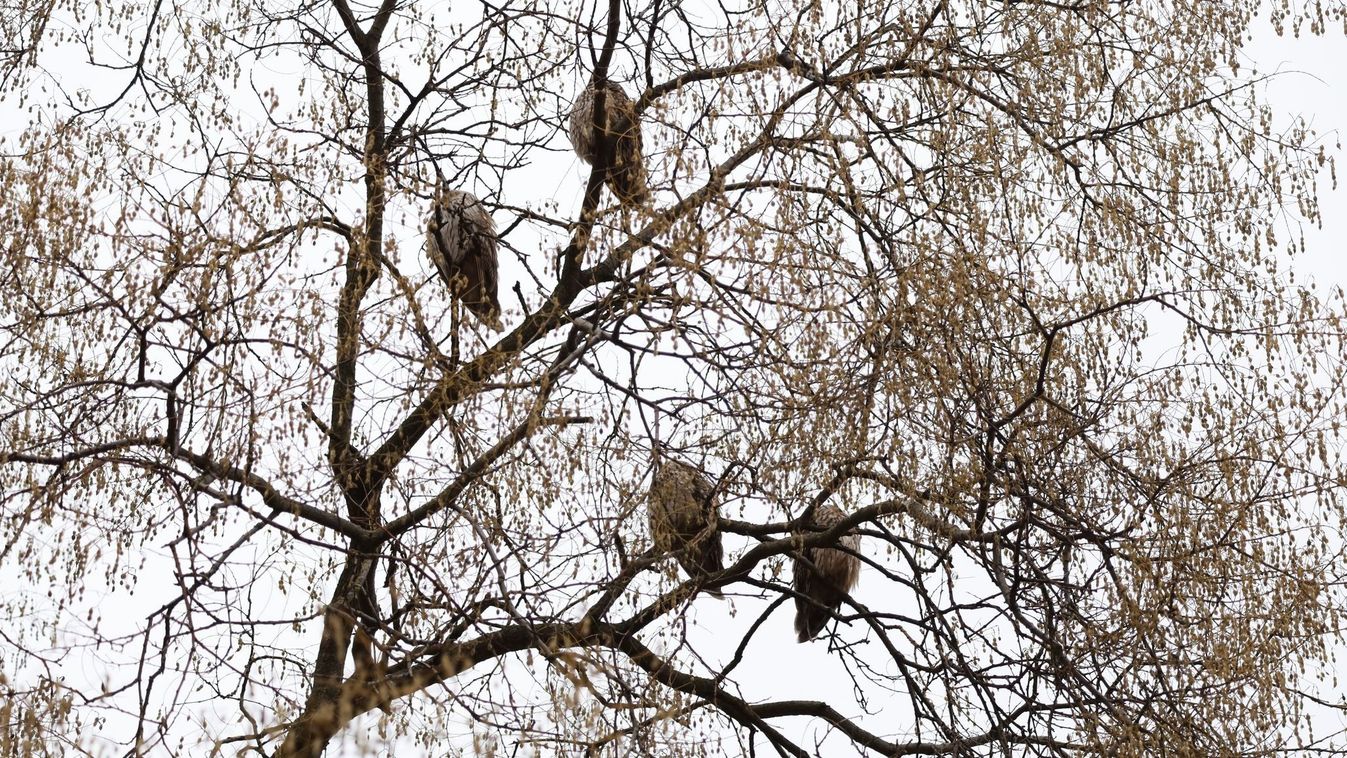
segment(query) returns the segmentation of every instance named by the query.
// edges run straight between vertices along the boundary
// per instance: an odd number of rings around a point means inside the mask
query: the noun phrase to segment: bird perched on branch
[[[623,205],[638,205],[648,202],[649,196],[646,171],[643,160],[641,126],[632,101],[621,87],[611,82],[607,82],[602,86],[605,93],[603,133],[614,141],[613,162],[608,168],[607,182],[615,195]],[[591,82],[576,100],[570,113],[568,136],[576,152],[582,160],[592,165],[600,163],[602,142],[596,138],[594,123],[595,88]]]
[[[838,538],[836,547],[808,547],[801,551],[803,559],[796,557],[793,567],[796,611],[795,626],[799,642],[806,642],[818,636],[858,580],[860,567],[859,551],[860,535],[849,533]],[[808,525],[811,532],[825,531],[844,521],[845,514],[833,505],[821,504],[814,509]]]
[[[497,297],[498,276],[497,239],[494,221],[478,199],[470,193],[451,189],[445,182],[438,188],[427,223],[428,255],[451,292],[470,311],[488,326],[500,329],[500,307]]]
[[[697,578],[722,569],[723,550],[718,524],[715,486],[697,469],[659,454],[657,449],[653,478],[648,503],[649,527],[657,549],[672,553],[690,577]],[[711,590],[713,596],[722,597],[719,591]]]

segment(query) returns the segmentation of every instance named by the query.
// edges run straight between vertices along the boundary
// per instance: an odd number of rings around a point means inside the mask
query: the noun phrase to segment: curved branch
[[[377,541],[384,542],[419,524],[452,504],[463,491],[481,476],[488,467],[505,454],[516,444],[530,436],[540,428],[546,426],[565,426],[577,423],[590,423],[592,418],[585,416],[564,416],[558,417],[526,420],[504,437],[465,468],[455,480],[430,501],[410,512],[385,524]]]

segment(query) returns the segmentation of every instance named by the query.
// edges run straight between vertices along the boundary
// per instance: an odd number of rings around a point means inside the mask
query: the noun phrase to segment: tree
[[[1343,710],[1327,668],[1341,630],[1343,302],[1287,279],[1301,223],[1317,223],[1316,182],[1329,155],[1303,123],[1287,127],[1258,101],[1262,76],[1239,57],[1258,11],[1254,3],[993,2],[704,4],[396,3],[159,0],[152,8],[67,2],[6,12],[5,107],[28,114],[3,163],[0,430],[5,615],[0,743],[7,754],[64,754],[119,745],[129,753],[316,755],[335,745],[504,754],[1231,755],[1347,750],[1347,740],[1321,728]],[[425,211],[440,179],[480,197],[501,231],[502,332],[489,332],[454,304],[423,253]],[[725,569],[691,577],[651,547],[644,515],[653,444],[715,483]],[[624,208],[603,185],[613,155],[582,167],[563,136],[572,98],[588,83],[612,81],[632,95],[641,122],[651,201]],[[789,562],[852,531],[861,534],[862,578],[817,642],[793,642]],[[1342,12],[1273,8],[1272,23],[1319,33]],[[812,510],[827,502],[848,515],[832,530],[808,531]]]

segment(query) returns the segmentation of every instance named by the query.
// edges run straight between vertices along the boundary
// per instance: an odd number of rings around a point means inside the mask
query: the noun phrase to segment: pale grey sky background
[[[1256,40],[1245,50],[1251,65],[1263,74],[1278,73],[1266,86],[1266,101],[1277,111],[1279,127],[1289,126],[1292,114],[1303,115],[1333,155],[1347,127],[1347,41],[1339,29],[1324,37],[1278,38],[1265,22],[1255,22]],[[759,644],[752,649],[739,670],[746,698],[755,699],[823,696],[838,702],[840,711],[853,702],[851,681],[835,656],[830,656],[825,642],[797,645],[792,635],[788,608],[781,608],[758,634]],[[1322,229],[1308,223],[1301,225],[1309,251],[1291,263],[1299,278],[1313,279],[1318,290],[1347,285],[1347,266],[1343,254],[1347,230],[1347,189],[1332,186],[1332,179],[1326,172],[1321,179]],[[763,603],[732,600],[724,603],[701,597],[690,619],[689,638],[705,649],[714,649],[718,628],[740,629],[746,624],[740,609],[760,609]],[[573,198],[581,179],[581,165],[569,154],[549,156],[540,163],[539,172],[549,179],[535,191]],[[334,744],[328,755],[366,755],[364,746],[377,747],[381,754],[416,755],[415,749],[389,750],[388,743],[376,737],[364,737],[354,728],[347,741]],[[885,607],[884,583],[867,581],[863,575],[857,598],[871,607]],[[0,110],[0,133],[12,136],[23,129],[22,113]],[[902,719],[901,712],[881,710],[880,719]],[[520,273],[507,270],[503,280],[507,287]],[[415,236],[419,218],[404,218]],[[1343,728],[1340,717],[1331,715],[1338,722],[1324,724],[1330,730]],[[544,169],[565,164],[570,169],[551,173]],[[73,676],[81,667],[81,662],[72,661],[69,670]],[[420,253],[404,248],[402,256],[409,258]],[[817,723],[806,728],[821,735]],[[86,676],[97,677],[95,670],[85,669]],[[108,733],[111,740],[125,733]],[[458,725],[467,734],[467,722]]]
[[[1304,225],[1308,253],[1292,263],[1296,272],[1313,278],[1320,288],[1332,285],[1347,285],[1347,262],[1344,258],[1344,242],[1347,238],[1347,192],[1342,185],[1345,166],[1338,146],[1347,132],[1347,40],[1339,28],[1326,36],[1278,37],[1264,20],[1254,26],[1257,37],[1246,48],[1246,56],[1260,73],[1278,73],[1267,85],[1266,100],[1280,116],[1279,124],[1288,125],[1291,114],[1300,114],[1318,134],[1328,150],[1338,158],[1339,186],[1335,189],[1327,172],[1321,178],[1321,197],[1324,216],[1322,229]]]
[[[1276,75],[1265,85],[1264,99],[1276,111],[1278,128],[1290,127],[1294,116],[1303,116],[1333,155],[1347,127],[1347,41],[1339,30],[1324,37],[1278,37],[1264,20],[1254,24],[1256,38],[1246,49],[1246,59],[1257,72]],[[777,610],[760,631],[736,673],[745,699],[827,699],[849,716],[861,714],[849,676],[837,656],[830,654],[826,643],[795,644],[791,631],[791,616],[788,605]],[[1298,232],[1304,233],[1308,251],[1290,264],[1299,281],[1311,280],[1324,296],[1331,287],[1347,286],[1347,265],[1342,254],[1347,233],[1347,189],[1334,187],[1327,171],[1321,179],[1322,228],[1300,220]],[[739,636],[720,633],[723,629],[741,630],[766,606],[762,601],[735,599],[722,602],[701,596],[688,619],[687,636],[697,650],[708,652],[738,641]],[[543,157],[538,173],[549,178],[543,192],[552,192],[563,202],[583,179],[583,167],[570,155]],[[870,715],[859,718],[862,723],[882,733],[901,728],[907,706],[904,698],[884,698],[881,694],[867,704]],[[822,744],[822,755],[853,755],[849,747],[842,753],[841,743],[826,741],[826,730],[816,721],[800,720],[784,732],[802,736],[801,745]],[[855,596],[867,606],[903,613],[882,595],[892,587],[883,581],[867,581],[864,574]],[[366,742],[356,733],[346,744],[344,755],[363,755],[362,749],[378,749],[383,756],[399,754],[377,739]],[[1340,714],[1326,711],[1315,729],[1321,737],[1347,728]],[[543,169],[565,163],[570,166],[555,174]],[[458,725],[465,735],[472,730],[466,719]],[[727,548],[732,552],[739,545],[727,539]]]

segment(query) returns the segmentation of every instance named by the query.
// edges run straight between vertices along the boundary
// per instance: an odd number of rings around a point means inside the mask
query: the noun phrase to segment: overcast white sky
[[[1302,114],[1331,151],[1335,151],[1343,133],[1347,133],[1347,43],[1339,30],[1323,38],[1278,38],[1264,22],[1257,22],[1254,27],[1259,36],[1246,52],[1251,65],[1262,73],[1281,72],[1267,86],[1266,99],[1279,115],[1278,125],[1289,126],[1291,114]],[[775,641],[761,646],[740,668],[749,698],[786,697],[812,693],[837,693],[843,702],[850,702],[850,683],[840,665],[828,664],[826,644],[795,645],[789,629],[790,619],[787,609],[777,610],[769,627],[758,633],[761,639]],[[1292,264],[1298,276],[1313,279],[1321,291],[1331,286],[1347,286],[1347,265],[1343,258],[1343,241],[1347,236],[1347,188],[1332,188],[1329,175],[1322,177],[1321,193],[1324,216],[1322,228],[1304,227],[1309,253]],[[733,602],[699,601],[695,627],[689,634],[701,644],[722,623],[742,624],[742,619],[731,622],[727,616],[734,608]],[[882,590],[883,584],[863,581],[857,596],[869,605],[884,605],[880,598],[867,597],[867,587]],[[23,124],[10,121],[7,113],[0,132],[11,137],[23,129]],[[807,682],[802,682],[797,672],[804,666],[812,672]],[[335,746],[328,754],[339,755],[343,752]],[[745,607],[761,608],[756,601]],[[797,685],[791,693],[788,684]]]
[[[1281,72],[1268,85],[1267,100],[1283,118],[1279,123],[1288,124],[1288,114],[1301,114],[1320,135],[1330,152],[1334,152],[1347,130],[1347,42],[1340,31],[1325,37],[1278,38],[1265,22],[1257,22],[1254,30],[1260,35],[1246,49],[1249,60],[1260,73]],[[1343,259],[1343,242],[1347,235],[1347,189],[1342,186],[1343,157],[1339,155],[1339,188],[1332,189],[1330,176],[1322,176],[1323,229],[1305,228],[1309,254],[1293,264],[1297,273],[1312,276],[1320,288],[1333,284],[1347,285],[1347,263]]]

